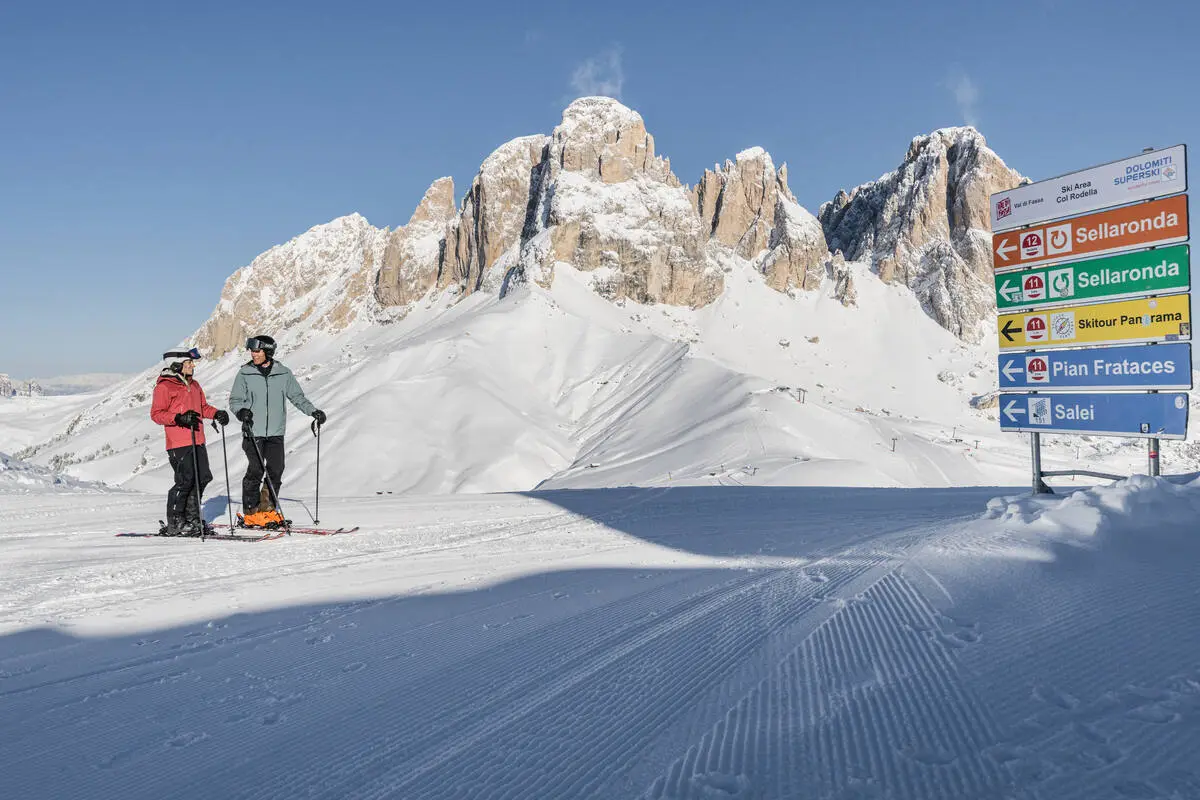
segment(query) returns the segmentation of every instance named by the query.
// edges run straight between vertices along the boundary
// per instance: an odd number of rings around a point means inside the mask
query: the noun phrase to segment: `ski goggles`
[[[197,360],[201,359],[201,353],[196,347],[189,350],[183,351],[170,351],[163,354],[163,359]]]
[[[269,342],[256,338],[249,338],[246,342],[246,349],[252,351],[264,351],[269,352],[275,350],[275,345],[273,342]]]

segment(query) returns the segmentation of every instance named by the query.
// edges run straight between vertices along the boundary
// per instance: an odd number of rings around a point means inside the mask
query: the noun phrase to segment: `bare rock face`
[[[313,228],[285,244],[270,249],[227,279],[217,309],[194,337],[195,345],[212,358],[241,347],[245,337],[259,333],[277,336],[284,330],[301,336],[305,330],[341,331],[365,314],[370,316],[377,307],[373,292],[378,272],[377,254],[382,252],[387,233],[371,226],[363,216],[353,214]]]
[[[988,148],[984,139],[973,127],[944,129],[914,138],[901,167],[876,181],[836,195],[833,200],[822,205],[819,216],[830,249],[841,249],[850,260],[870,262],[882,280],[901,283],[912,288],[934,320],[962,338],[976,338],[981,332],[980,324],[989,311],[992,270],[990,252],[989,194],[1017,186],[1023,179]]]
[[[754,261],[772,288],[782,292],[791,287],[807,290],[816,289],[824,276],[823,262],[828,253],[822,228],[817,220],[797,203],[787,184],[786,164],[776,170],[770,155],[761,148],[756,147],[740,152],[734,160],[705,172],[693,193],[697,211],[711,232],[712,239],[728,247],[740,257]]]
[[[982,395],[978,395],[971,398],[969,402],[970,407],[979,410],[997,409],[1000,404],[1000,396],[998,392],[989,392]]]
[[[575,100],[564,112],[562,121],[551,136],[551,159],[561,170],[610,184],[620,184],[642,174],[654,181],[678,188],[680,183],[671,172],[669,161],[655,155],[653,137],[648,134],[640,115],[615,100],[605,97],[586,97]]]
[[[790,287],[808,291],[818,288],[826,273],[824,264],[829,255],[822,229],[818,220],[795,202],[786,186],[786,175],[782,175],[779,183],[780,189],[776,200],[774,220],[768,241],[769,250],[762,259],[760,267],[766,278],[768,285],[779,291],[785,291]]]
[[[697,307],[712,302],[724,286],[720,272],[707,262],[703,251],[709,236],[688,192],[671,172],[668,161],[654,154],[654,143],[639,115],[611,98],[591,97],[576,100],[564,112],[562,123],[554,129],[547,147],[547,158],[538,169],[518,268],[543,285],[551,284],[555,262],[568,262],[583,271],[605,270],[606,294],[610,297]]]
[[[436,285],[444,257],[445,242],[456,217],[453,180],[447,176],[435,181],[428,189],[406,225],[396,229],[387,236],[375,284],[375,297],[382,306],[402,306],[416,301]]]
[[[858,296],[853,274],[846,265],[843,255],[840,250],[835,252],[825,263],[828,276],[835,282],[834,297],[845,307],[857,306]]]
[[[706,170],[694,192],[698,211],[709,227],[712,238],[730,247],[742,258],[751,259],[767,248],[776,216],[776,203],[781,182],[787,197],[786,178],[781,180],[774,167],[771,157],[759,146],[738,153],[735,161],[727,160],[723,166],[712,171]]]
[[[464,199],[457,223],[447,237],[445,248],[446,255],[438,281],[439,288],[457,284],[465,295],[481,288],[484,276],[506,251],[519,246],[530,203],[531,184],[535,170],[543,160],[547,137],[541,134],[515,139],[498,148],[485,160]]]

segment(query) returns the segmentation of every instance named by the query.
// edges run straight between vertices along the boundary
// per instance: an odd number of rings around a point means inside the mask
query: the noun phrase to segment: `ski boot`
[[[178,515],[168,514],[166,523],[160,520],[160,529],[157,535],[172,537],[184,536],[183,530],[184,524],[183,518]]]
[[[195,496],[191,494],[188,498],[185,515],[180,521],[179,526],[181,532],[177,535],[189,537],[201,537],[211,535],[215,532],[210,524],[201,517]]]
[[[255,528],[273,530],[290,527],[291,521],[286,519],[275,509],[269,507],[264,509],[259,508],[251,509],[246,509],[246,513],[237,515],[237,522],[239,527],[248,528]]]

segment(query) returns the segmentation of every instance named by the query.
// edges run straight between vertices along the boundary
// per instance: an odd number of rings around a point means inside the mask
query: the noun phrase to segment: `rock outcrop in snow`
[[[654,142],[638,114],[610,98],[590,97],[575,101],[564,112],[562,123],[554,130],[539,173],[526,230],[527,245],[521,254],[519,267],[544,286],[553,281],[555,263],[564,262],[584,271],[603,271],[597,284],[609,298],[701,307],[716,298],[722,287],[721,273],[705,258],[704,249],[709,237],[689,193],[673,174],[667,160],[654,154]]]
[[[534,172],[543,159],[547,136],[535,135],[512,140],[495,151],[485,160],[464,199],[456,226],[451,232],[446,244],[447,262],[439,279],[439,287],[456,285],[466,294],[480,289],[487,271],[508,251],[518,248],[525,227]]]
[[[445,257],[446,240],[456,218],[453,180],[447,176],[435,181],[427,190],[407,224],[396,229],[388,234],[375,283],[375,297],[383,306],[403,306],[416,301],[437,284]]]
[[[713,240],[731,248],[736,255],[748,260],[756,260],[771,287],[784,292],[789,286],[809,290],[817,288],[825,275],[823,263],[828,254],[823,231],[816,218],[800,206],[788,187],[786,165],[776,169],[770,155],[760,147],[754,147],[739,153],[734,161],[727,161],[713,170],[706,170],[693,192],[695,205]]]
[[[379,258],[385,247],[387,232],[375,228],[361,215],[352,214],[315,227],[287,243],[268,250],[251,263],[235,272],[226,282],[216,311],[194,336],[195,344],[205,353],[214,357],[239,347],[246,336],[261,332],[277,337],[287,331],[294,345],[309,330],[340,331],[378,306],[374,300]]]
[[[0,373],[0,398],[4,398],[11,397],[15,395],[40,396],[46,394],[44,389],[36,380],[14,381],[8,374]]]
[[[27,462],[0,451],[0,495],[75,492],[93,493],[114,491],[102,483],[80,480],[45,467]]]
[[[915,292],[928,312],[938,323],[962,338],[974,339],[981,333],[979,323],[994,313],[991,280],[989,194],[1017,186],[1023,179],[987,147],[984,137],[971,127],[942,129],[913,139],[904,160],[896,170],[847,193],[843,191],[820,207],[819,216],[829,248],[841,251],[847,259],[870,262],[882,280],[904,284]]]
[[[819,222],[799,206],[787,185],[786,167],[776,169],[768,153],[755,147],[705,175],[700,186],[689,191],[671,171],[669,160],[659,155],[640,115],[611,98],[589,97],[572,102],[551,135],[524,136],[506,143],[485,159],[452,224],[446,224],[445,202],[429,200],[440,184],[432,186],[421,207],[435,206],[441,213],[427,214],[420,257],[407,251],[417,220],[392,233],[377,283],[376,297],[385,307],[410,303],[425,289],[455,287],[464,295],[498,285],[508,271],[550,286],[557,262],[597,275],[593,285],[606,297],[698,307],[709,303],[722,292],[722,276],[707,248],[712,242],[756,263],[774,288],[815,288],[824,276],[827,251]]]

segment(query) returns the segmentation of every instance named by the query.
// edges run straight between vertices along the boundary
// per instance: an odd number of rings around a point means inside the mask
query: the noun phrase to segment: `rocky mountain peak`
[[[644,174],[655,180],[679,187],[679,181],[671,174],[669,160],[655,155],[653,136],[647,133],[641,115],[609,97],[584,97],[574,101],[564,111],[562,121],[553,131],[551,137],[551,151],[557,166],[563,170],[595,178],[609,184],[624,182],[637,174]]]
[[[465,294],[479,289],[486,274],[507,250],[514,250],[519,244],[525,224],[535,170],[543,160],[548,137],[538,134],[514,139],[501,146],[486,158],[463,200],[456,226],[447,239],[447,259],[442,268],[438,286],[457,285]]]
[[[985,138],[972,127],[943,128],[913,139],[900,166],[877,180],[859,186],[849,192],[842,191],[820,208],[819,217],[830,250],[841,250],[847,259],[869,262],[882,280],[910,286],[934,320],[962,338],[975,339],[982,334],[981,322],[992,312],[989,194],[1017,186],[1023,179],[987,147]]]
[[[314,227],[287,243],[271,248],[237,271],[226,281],[216,311],[194,336],[196,346],[211,356],[217,356],[241,346],[243,339],[254,332],[276,332],[286,329],[301,335],[310,328],[338,332],[372,308],[372,288],[377,272],[376,256],[386,232],[375,228],[360,214],[354,213]]]
[[[442,177],[432,183],[411,216],[407,225],[398,228],[388,234],[375,279],[374,295],[379,304],[386,307],[405,306],[417,300],[436,284],[444,257],[444,243],[457,215],[454,199],[454,186],[452,178]]]
[[[739,256],[749,259],[765,249],[773,226],[776,203],[782,185],[785,198],[794,199],[786,185],[786,173],[778,173],[769,154],[759,146],[739,152],[735,158],[704,172],[693,191],[696,207],[714,239],[732,248]]]
[[[358,318],[392,320],[431,290],[498,291],[511,275],[549,286],[560,261],[593,275],[593,288],[608,298],[699,307],[721,294],[727,256],[748,260],[778,291],[811,290],[830,279],[841,302],[853,304],[856,293],[846,261],[866,261],[882,280],[909,285],[939,324],[969,339],[990,310],[988,227],[988,194],[1016,185],[1022,179],[996,156],[973,127],[945,128],[912,138],[900,167],[874,181],[839,193],[814,216],[799,205],[788,184],[787,165],[777,166],[766,149],[751,146],[703,173],[693,189],[683,185],[671,171],[669,160],[660,156],[640,114],[610,97],[583,97],[570,104],[551,133],[518,137],[491,152],[457,205],[453,180],[445,176],[431,183],[406,224],[390,231],[375,229],[358,213],[315,227],[290,242],[267,251],[227,280],[217,310],[195,337],[198,345],[216,355],[238,346],[247,332],[282,329],[339,331]]]
[[[453,178],[449,177],[442,177],[434,181],[427,190],[405,227],[409,228],[424,223],[444,224],[452,219],[456,213],[456,209]]]

